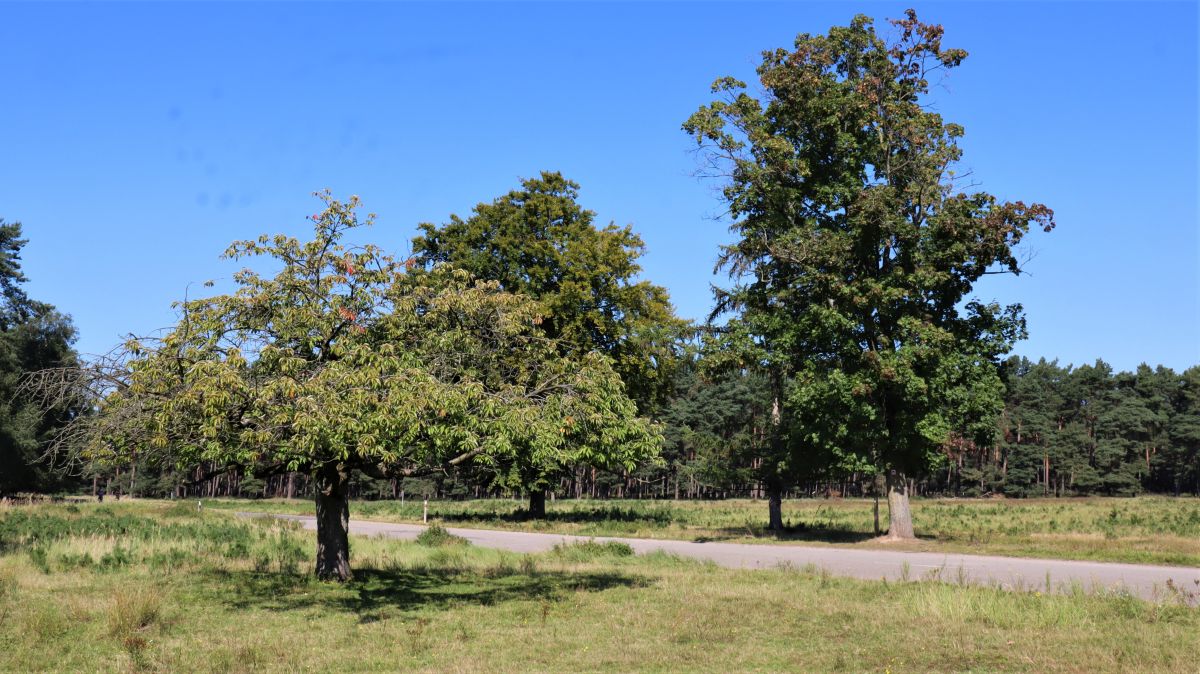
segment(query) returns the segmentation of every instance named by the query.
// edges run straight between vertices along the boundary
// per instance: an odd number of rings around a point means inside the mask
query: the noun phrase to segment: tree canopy
[[[67,401],[58,401],[47,410],[42,410],[27,397],[18,395],[24,378],[31,373],[47,369],[73,366],[77,362],[72,346],[75,339],[75,330],[69,317],[60,313],[51,305],[31,299],[22,286],[28,280],[20,268],[20,253],[27,241],[22,238],[22,224],[0,220],[0,494],[26,490],[51,490],[68,484],[42,456],[46,443],[59,427],[82,411]]]
[[[645,416],[657,412],[670,392],[679,343],[687,324],[675,317],[666,289],[637,278],[641,270],[637,262],[645,250],[643,242],[629,227],[595,226],[595,213],[578,205],[579,185],[554,172],[542,172],[538,178],[522,180],[520,189],[513,190],[491,202],[477,204],[467,219],[454,216],[440,227],[427,223],[421,225],[422,234],[412,241],[416,262],[426,270],[447,265],[466,270],[478,278],[495,281],[505,290],[531,297],[543,307],[539,326],[546,336],[556,341],[565,356],[576,358],[595,352],[610,358],[627,392]],[[520,467],[530,498],[530,513],[537,518],[545,516],[545,488],[572,464],[541,462]]]
[[[954,429],[967,423],[956,416],[999,412],[1000,397],[995,363],[1025,331],[1020,305],[1001,307],[968,299],[974,283],[987,273],[1021,273],[1016,248],[1032,225],[1052,229],[1052,211],[1041,204],[1002,201],[984,192],[964,192],[955,170],[963,128],[945,121],[925,103],[932,77],[961,63],[967,52],[942,47],[942,27],[919,22],[913,11],[892,22],[899,34],[891,44],[877,34],[871,20],[863,15],[825,35],[798,35],[793,50],[765,51],[758,72],[763,94],[752,96],[743,82],[723,77],[712,86],[719,99],[701,108],[683,125],[704,151],[713,173],[721,175],[736,241],[723,249],[719,265],[730,273],[735,285],[718,293],[717,311],[735,313],[728,333],[748,359],[770,372],[788,416],[779,426],[793,457],[822,452],[845,464],[874,466],[888,474],[893,536],[911,537],[911,522],[907,517],[907,476],[927,468]]]
[[[323,195],[327,208],[312,217],[316,236],[306,243],[283,235],[233,243],[225,255],[233,259],[262,257],[280,267],[272,276],[248,268],[236,273],[236,292],[179,302],[179,324],[160,338],[130,340],[99,402],[99,414],[74,429],[89,460],[122,459],[143,451],[160,464],[190,466],[205,461],[261,473],[279,469],[311,471],[317,488],[319,577],[349,577],[347,479],[354,468],[378,475],[413,475],[472,463],[485,467],[496,482],[510,485],[522,480],[513,467],[574,461],[629,466],[657,452],[658,433],[639,417],[605,355],[596,353],[567,356],[538,328],[540,305],[451,267],[413,274],[373,246],[349,247],[343,235],[361,225],[356,197],[344,203]]]
[[[424,223],[412,246],[418,263],[428,268],[443,263],[468,271],[477,278],[496,281],[505,290],[530,296],[543,305],[541,329],[569,354],[580,355],[596,350],[611,358],[628,391],[645,414],[654,411],[671,389],[671,368],[677,358],[678,344],[687,324],[676,317],[666,289],[638,278],[641,268],[637,260],[645,253],[644,241],[628,226],[596,226],[594,213],[578,204],[579,185],[556,172],[542,172],[539,177],[522,180],[520,187],[488,203],[479,203],[466,220],[454,215],[442,226]]]

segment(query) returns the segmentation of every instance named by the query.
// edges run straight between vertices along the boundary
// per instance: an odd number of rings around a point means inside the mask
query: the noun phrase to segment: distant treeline
[[[1105,362],[1077,367],[1013,357],[1001,365],[1005,404],[991,443],[985,444],[955,436],[943,448],[941,465],[915,481],[916,492],[928,495],[981,496],[999,494],[1015,497],[1090,495],[1132,495],[1145,492],[1200,494],[1200,365],[1178,373],[1168,367],[1139,366],[1135,372],[1116,372]],[[664,467],[644,470],[623,483],[602,487],[602,491],[660,497],[764,496],[759,478],[769,410],[764,383],[753,376],[709,380],[692,372],[683,373],[677,395],[663,416],[668,438]],[[852,471],[826,473],[799,480],[796,492],[802,495],[870,495],[875,486],[872,476]]]

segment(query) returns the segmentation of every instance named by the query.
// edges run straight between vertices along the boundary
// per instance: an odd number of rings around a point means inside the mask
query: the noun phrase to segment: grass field
[[[1193,566],[1200,566],[1200,498],[1141,497],[1137,498],[1104,498],[1005,500],[914,499],[913,504],[914,525],[921,541],[900,545],[873,541],[872,503],[865,499],[809,499],[784,501],[784,518],[790,530],[779,538],[765,532],[766,502],[739,500],[713,501],[562,501],[548,504],[548,520],[532,522],[524,518],[523,503],[504,500],[430,501],[430,519],[452,526],[520,530],[598,536],[615,536],[746,542],[785,542],[919,550]],[[369,501],[351,505],[351,517],[387,521],[421,522],[421,502]],[[207,500],[208,507],[312,514],[312,501],[285,501]],[[880,515],[886,528],[886,503]]]
[[[838,579],[814,570],[734,571],[663,555],[635,556],[624,546],[590,544],[532,556],[475,548],[448,537],[430,536],[428,544],[356,537],[351,541],[356,578],[345,585],[320,583],[311,578],[313,535],[277,520],[240,520],[218,512],[197,513],[193,504],[133,503],[106,505],[12,507],[0,510],[0,668],[11,671],[362,671],[762,670],[884,672],[1005,671],[1080,672],[1129,671],[1194,672],[1200,645],[1200,611],[1175,600],[1153,605],[1125,595],[1015,593],[938,583],[884,583]]]

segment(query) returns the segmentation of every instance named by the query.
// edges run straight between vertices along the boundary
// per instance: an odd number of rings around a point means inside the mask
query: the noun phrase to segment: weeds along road
[[[546,552],[558,543],[590,540],[623,542],[640,554],[661,551],[693,559],[709,560],[723,567],[746,569],[814,568],[836,575],[872,580],[940,580],[944,582],[993,586],[1014,590],[1058,592],[1124,590],[1147,600],[1162,600],[1190,596],[1193,604],[1200,593],[1200,568],[1141,565],[1100,562],[880,550],[860,550],[832,547],[785,546],[608,537],[593,537],[496,530],[449,528],[450,532],[480,546],[524,553]],[[350,530],[353,534],[413,540],[425,527],[413,524],[350,520]],[[315,517],[299,515],[275,515],[280,518],[298,521],[307,529],[316,529]],[[237,513],[241,516],[264,516],[260,513]]]

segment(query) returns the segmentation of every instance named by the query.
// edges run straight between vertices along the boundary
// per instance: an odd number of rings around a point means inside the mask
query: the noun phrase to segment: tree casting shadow
[[[698,536],[694,542],[717,542],[749,538],[766,539],[793,542],[836,543],[847,544],[861,543],[873,540],[877,537],[871,532],[858,531],[835,527],[801,523],[796,525],[786,527],[782,532],[773,532],[764,527],[749,526],[720,528],[714,535]],[[918,536],[923,540],[933,540],[932,536]]]
[[[362,623],[373,622],[396,614],[430,609],[445,610],[464,605],[489,606],[509,601],[536,600],[558,601],[573,592],[598,592],[618,587],[645,587],[651,583],[646,577],[609,572],[570,572],[548,571],[487,573],[424,568],[384,569],[367,568],[354,571],[353,580],[343,584],[321,582],[308,575],[289,573],[211,570],[205,588],[219,600],[234,609],[262,609],[276,611],[321,608],[356,614]]]
[[[643,523],[649,526],[666,526],[674,521],[673,513],[665,510],[641,510],[634,508],[623,508],[610,506],[591,509],[565,510],[549,510],[541,520],[548,522],[579,523],[594,523],[607,521],[629,523]],[[483,523],[499,521],[506,522],[519,522],[536,521],[527,509],[519,508],[511,511],[444,513],[436,513],[437,518],[448,523]]]

